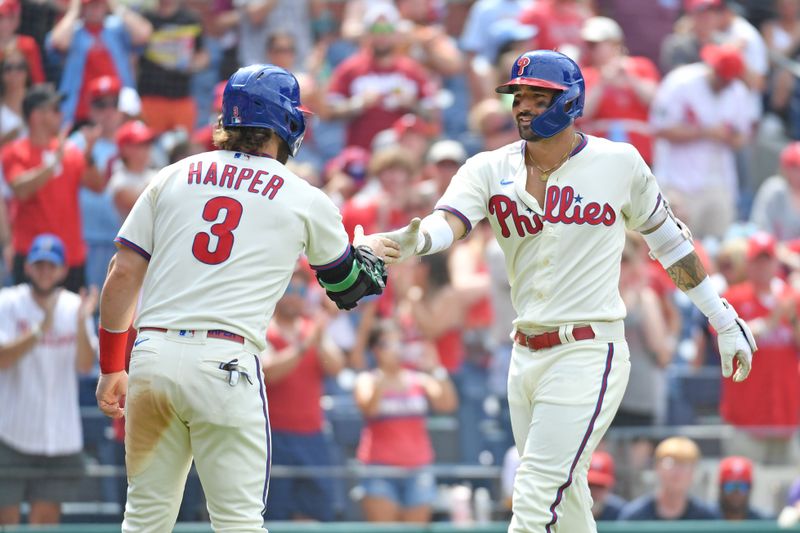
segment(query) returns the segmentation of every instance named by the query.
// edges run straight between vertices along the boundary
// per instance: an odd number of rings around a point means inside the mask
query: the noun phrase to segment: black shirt
[[[655,502],[655,494],[650,494],[632,501],[624,506],[619,516],[618,520],[667,520],[657,514]],[[694,520],[719,519],[719,515],[716,512],[694,497],[690,496],[683,514],[675,520]]]

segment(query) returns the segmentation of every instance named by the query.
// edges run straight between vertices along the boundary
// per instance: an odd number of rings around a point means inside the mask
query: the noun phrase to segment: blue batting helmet
[[[519,56],[512,67],[510,81],[496,88],[496,92],[508,94],[513,93],[516,86],[523,85],[553,89],[561,91],[555,98],[547,110],[533,120],[530,126],[533,132],[542,137],[551,137],[569,126],[574,120],[582,115],[585,96],[585,83],[579,67],[572,59],[561,53],[548,50],[538,50],[527,52]]]
[[[288,144],[292,156],[296,155],[302,142],[306,127],[304,112],[311,113],[301,105],[299,85],[295,77],[285,69],[272,65],[263,64],[244,67],[236,71],[229,79],[223,93],[222,114],[223,127],[254,127],[271,129]]]

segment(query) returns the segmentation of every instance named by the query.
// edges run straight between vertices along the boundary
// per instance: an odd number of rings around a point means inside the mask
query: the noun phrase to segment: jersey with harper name
[[[518,141],[490,152],[483,152],[469,159],[457,173],[436,208],[450,212],[462,219],[468,230],[487,217],[504,253],[517,319],[513,322],[516,328],[554,326],[591,321],[609,321],[623,319],[625,308],[618,290],[621,255],[625,240],[625,230],[640,227],[663,201],[655,178],[635,148],[627,144],[581,134],[582,139],[566,163],[550,176],[543,206],[525,190],[527,175],[524,159],[525,141]]]
[[[137,201],[118,234],[117,242],[138,252],[149,261],[135,326],[193,330],[224,329],[243,336],[264,350],[267,324],[277,301],[283,294],[300,255],[304,252],[313,266],[323,267],[346,257],[351,248],[338,210],[325,194],[294,174],[273,158],[220,150],[191,156],[161,170]]]

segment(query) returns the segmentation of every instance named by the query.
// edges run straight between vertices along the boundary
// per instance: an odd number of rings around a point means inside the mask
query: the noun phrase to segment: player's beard
[[[519,134],[521,139],[532,142],[536,142],[540,141],[544,138],[535,133],[531,128],[533,121],[536,117],[532,115],[522,114],[518,116],[517,115],[516,120]],[[521,117],[527,118],[529,115],[532,121],[526,125],[523,124],[519,121]]]

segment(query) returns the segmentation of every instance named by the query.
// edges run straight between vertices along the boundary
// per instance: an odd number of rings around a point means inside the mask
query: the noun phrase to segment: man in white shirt
[[[25,468],[29,474],[0,478],[0,526],[20,523],[20,502],[27,501],[30,505],[28,524],[52,524],[60,521],[60,504],[74,495],[77,479],[83,467],[81,456],[83,441],[78,401],[78,372],[87,373],[94,365],[96,339],[93,332],[92,315],[97,305],[97,290],[75,294],[59,287],[66,275],[64,246],[58,237],[44,233],[35,238],[26,259],[25,271],[31,282],[0,290],[0,403],[3,407],[0,417],[0,471]]]

